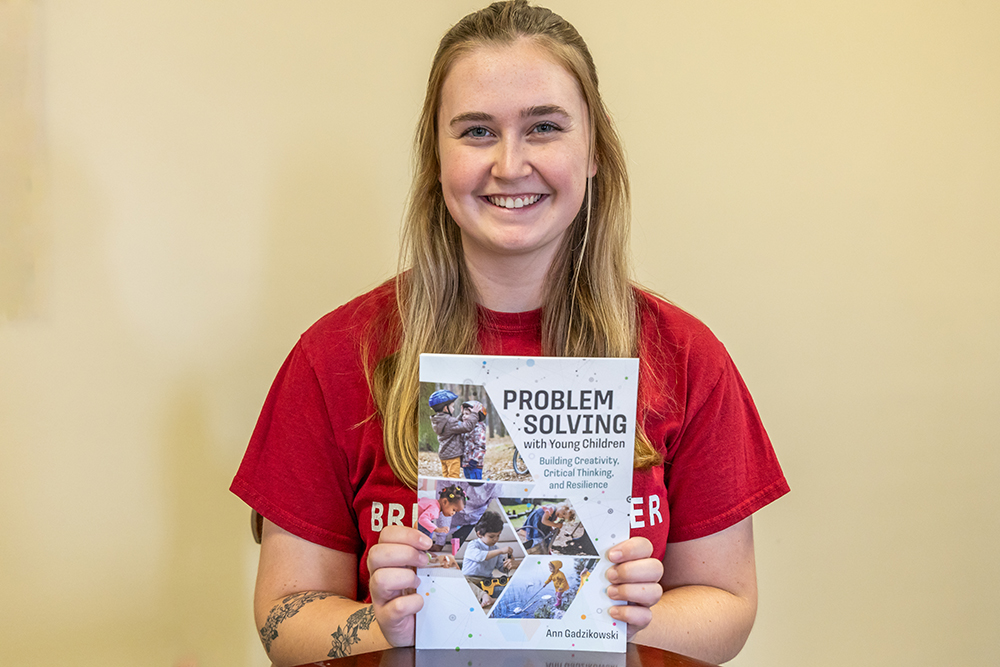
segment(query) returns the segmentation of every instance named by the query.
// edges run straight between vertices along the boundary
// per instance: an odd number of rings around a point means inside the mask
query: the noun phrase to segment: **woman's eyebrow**
[[[568,118],[572,117],[562,106],[551,104],[549,105],[539,105],[526,108],[521,110],[520,114],[521,118],[528,118],[552,115],[559,115]],[[471,111],[458,114],[449,122],[449,126],[453,126],[465,122],[491,122],[495,120],[494,116],[488,113],[479,111]]]
[[[522,118],[527,118],[552,115],[559,115],[570,118],[570,114],[563,108],[557,105],[550,104],[548,105],[540,105],[527,108],[522,110],[520,114]]]
[[[457,115],[449,122],[449,126],[453,126],[460,123],[467,122],[489,122],[494,120],[493,116],[484,112],[474,112],[465,112]]]

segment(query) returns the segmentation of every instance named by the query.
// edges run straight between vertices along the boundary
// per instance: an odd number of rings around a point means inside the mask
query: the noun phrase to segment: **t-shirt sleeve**
[[[286,359],[269,392],[241,465],[230,490],[273,523],[306,540],[343,552],[359,552],[363,547],[352,502],[354,491],[351,487],[347,457],[337,443],[326,400],[311,363],[300,341]]]
[[[722,359],[721,372],[714,384],[710,381],[690,389],[684,423],[669,457],[666,472],[671,521],[668,542],[684,541],[710,535],[733,525],[784,494],[789,490],[766,432],[747,388],[724,348],[718,343]]]

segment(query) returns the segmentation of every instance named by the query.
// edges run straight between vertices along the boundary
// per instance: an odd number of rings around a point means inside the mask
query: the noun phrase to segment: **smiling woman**
[[[749,396],[724,348],[699,321],[634,286],[628,271],[629,190],[623,151],[597,87],[597,72],[585,42],[570,24],[549,10],[510,0],[468,15],[446,33],[434,58],[416,138],[416,170],[404,232],[405,270],[382,286],[327,315],[302,336],[275,381],[232,489],[265,517],[254,608],[265,647],[274,664],[298,664],[327,657],[414,643],[414,614],[423,606],[412,567],[427,563],[431,539],[410,527],[406,512],[416,503],[418,363],[420,353],[494,354],[640,358],[639,401],[632,494],[636,518],[648,507],[645,520],[633,522],[631,538],[609,549],[608,596],[624,603],[604,612],[628,626],[628,638],[721,662],[738,653],[753,623],[757,603],[751,515],[789,489]]]
[[[540,305],[544,280],[565,235],[582,208],[589,177],[594,175],[587,104],[574,77],[552,58],[548,51],[526,38],[512,44],[477,48],[456,61],[445,81],[438,118],[440,133],[441,186],[448,211],[461,231],[464,258],[482,305],[500,311],[525,310]]]

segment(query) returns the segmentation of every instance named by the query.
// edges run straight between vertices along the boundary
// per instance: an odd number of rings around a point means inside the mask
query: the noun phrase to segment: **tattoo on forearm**
[[[316,600],[320,600],[330,597],[335,597],[334,593],[311,591],[292,594],[284,598],[281,602],[272,609],[264,626],[259,632],[266,651],[270,653],[272,642],[278,637],[277,626],[287,619],[295,615],[307,604]]]
[[[360,641],[358,634],[359,630],[368,630],[374,619],[373,606],[369,605],[358,610],[349,616],[346,622],[346,628],[338,626],[337,631],[331,635],[332,641],[332,648],[328,654],[329,658],[337,658],[346,656],[350,654],[352,646]]]

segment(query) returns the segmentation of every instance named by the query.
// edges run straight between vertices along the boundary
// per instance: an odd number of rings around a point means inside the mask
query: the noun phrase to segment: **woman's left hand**
[[[663,563],[651,557],[653,549],[649,540],[643,537],[634,537],[611,548],[607,554],[610,561],[614,564],[607,570],[606,575],[611,584],[606,591],[612,600],[625,601],[628,605],[616,605],[609,608],[609,613],[614,619],[628,623],[628,639],[651,623],[652,613],[650,607],[661,599],[662,589],[660,582],[663,574]]]

